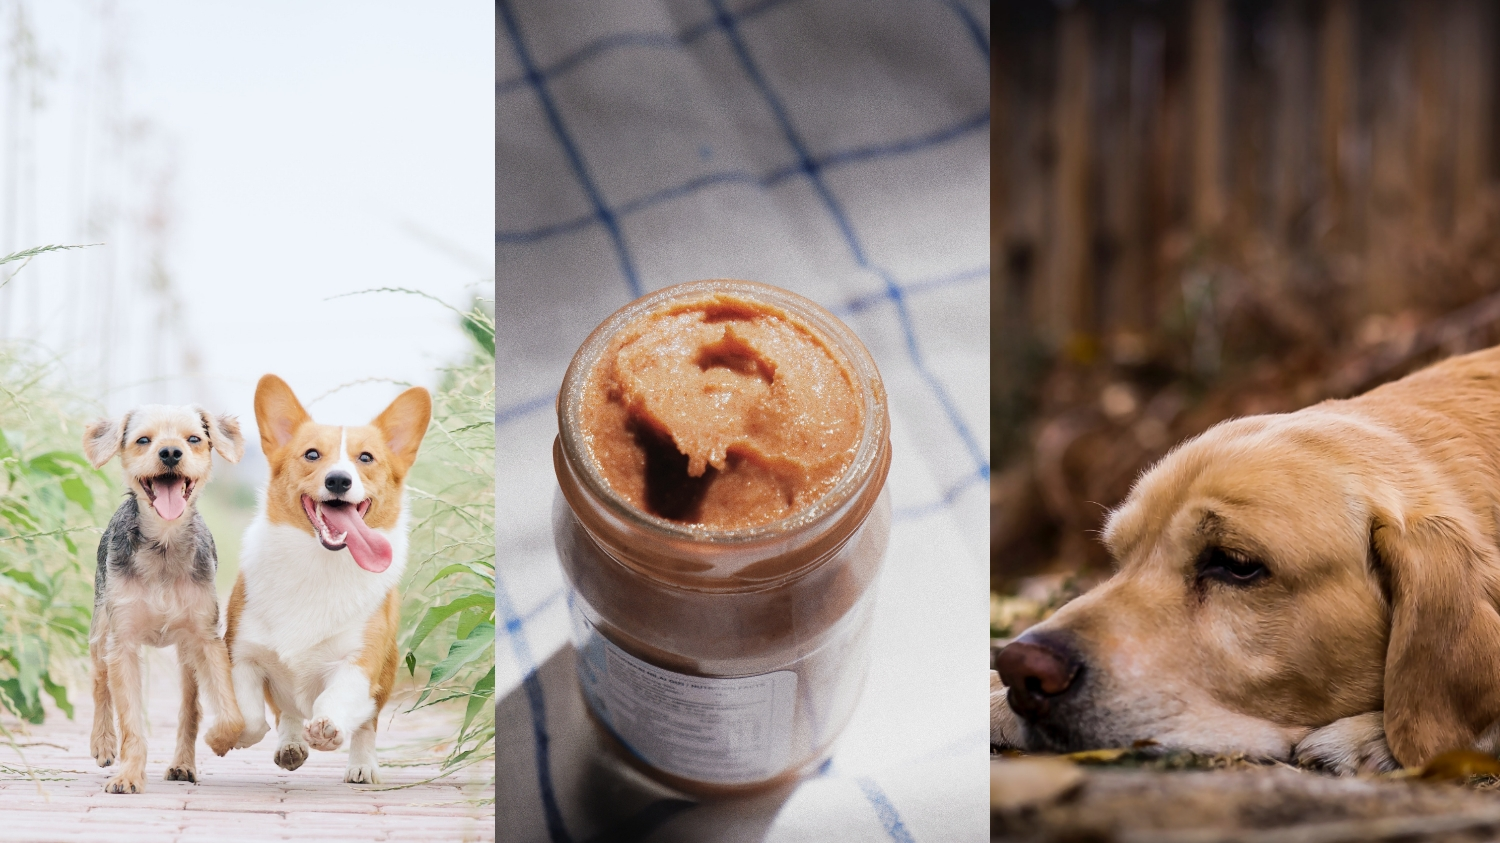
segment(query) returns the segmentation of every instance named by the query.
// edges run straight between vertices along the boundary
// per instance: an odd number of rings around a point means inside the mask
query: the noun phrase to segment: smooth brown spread
[[[767,304],[722,293],[668,304],[622,327],[589,376],[580,417],[586,444],[606,484],[632,504],[656,516],[723,530],[763,525],[789,516],[828,493],[851,463],[862,432],[862,401],[849,363],[826,338],[799,318]]]

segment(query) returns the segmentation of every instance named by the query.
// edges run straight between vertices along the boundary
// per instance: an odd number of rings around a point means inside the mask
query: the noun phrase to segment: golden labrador
[[[1346,773],[1422,764],[1445,749],[1474,747],[1494,753],[1500,743],[1500,386],[1500,347],[1451,359],[1354,399],[1325,402],[1297,412],[1229,420],[1177,448],[1144,474],[1108,521],[1103,538],[1119,567],[1113,578],[1065,606],[1000,652],[997,665],[1004,685],[992,698],[992,742],[1050,752],[1125,746],[1149,738],[1165,748],[1298,761]]]

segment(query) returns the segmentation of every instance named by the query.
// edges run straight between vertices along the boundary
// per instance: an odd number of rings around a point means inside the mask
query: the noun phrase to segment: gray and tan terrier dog
[[[217,562],[214,539],[194,504],[210,476],[213,451],[234,464],[244,452],[238,421],[232,415],[213,416],[197,407],[148,405],[126,413],[121,419],[99,419],[85,428],[84,453],[97,469],[119,454],[124,470],[128,496],[112,518],[98,546],[94,609],[90,638],[95,708],[90,752],[101,767],[120,759],[120,771],[104,785],[110,793],[138,793],[144,790],[146,720],[141,681],[141,645],[176,645],[181,671],[182,697],[176,752],[164,779],[196,783],[195,746],[200,721],[199,690],[201,686],[215,722],[204,738],[214,752],[222,757],[238,738],[244,724],[233,692],[226,646],[218,631],[219,609],[214,585]]]

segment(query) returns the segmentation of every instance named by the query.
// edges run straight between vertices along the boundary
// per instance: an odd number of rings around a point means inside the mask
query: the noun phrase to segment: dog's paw
[[[256,726],[247,726],[243,728],[232,748],[247,748],[256,744],[264,737],[269,730],[269,724],[263,720]]]
[[[144,793],[144,777],[138,773],[128,773],[122,772],[107,781],[104,788],[106,792],[119,794],[130,793]]]
[[[232,721],[222,721],[216,723],[207,733],[204,738],[210,749],[218,756],[224,756],[230,749],[240,745],[239,742],[244,731],[243,723]]]
[[[1382,710],[1340,719],[1329,725],[1313,731],[1298,744],[1293,753],[1294,761],[1301,766],[1319,768],[1340,775],[1351,775],[1359,773],[1380,773],[1398,770],[1401,766],[1392,755],[1386,741]]]
[[[306,760],[308,756],[308,745],[298,742],[280,746],[275,753],[274,760],[279,767],[289,771],[293,771],[299,768]]]
[[[183,781],[193,783],[197,783],[196,772],[192,765],[182,764],[175,764],[168,768],[163,779],[169,781]]]
[[[342,732],[332,721],[325,717],[321,717],[313,720],[306,725],[304,732],[305,739],[313,748],[322,751],[331,751],[339,749],[344,744],[344,736]]]
[[[107,767],[114,763],[116,757],[116,741],[112,734],[106,735],[96,734],[91,737],[91,755],[100,767]]]
[[[345,783],[380,784],[379,766],[373,761],[367,764],[351,765],[346,769]]]

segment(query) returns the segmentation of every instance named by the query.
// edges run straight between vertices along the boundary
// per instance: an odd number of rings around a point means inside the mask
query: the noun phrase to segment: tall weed
[[[93,557],[98,538],[111,513],[115,489],[105,475],[91,468],[79,449],[86,408],[70,397],[45,386],[46,366],[30,362],[14,348],[0,348],[0,711],[30,723],[44,722],[43,693],[71,718],[73,712],[64,679],[81,677],[77,666],[86,650],[91,608]]]
[[[420,692],[413,709],[451,701],[463,702],[464,713],[443,766],[447,772],[494,758],[495,533],[494,454],[494,319],[478,302],[467,312],[460,312],[463,331],[474,340],[475,348],[467,360],[446,370],[434,396],[434,417],[407,485],[413,513],[410,547],[411,570],[406,584],[402,637],[405,669],[419,682]]]

